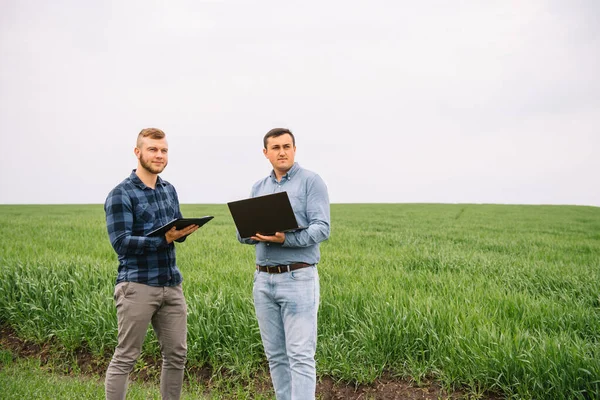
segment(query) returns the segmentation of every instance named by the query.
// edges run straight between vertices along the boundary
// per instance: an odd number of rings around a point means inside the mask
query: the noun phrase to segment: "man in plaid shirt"
[[[138,160],[138,167],[122,182],[109,193],[105,203],[106,221],[110,241],[118,256],[119,264],[114,296],[116,304],[118,323],[118,343],[106,374],[105,386],[107,399],[125,399],[128,377],[140,354],[149,324],[151,323],[159,341],[163,358],[160,385],[162,399],[180,399],[187,349],[187,308],[181,285],[183,277],[176,264],[174,241],[183,242],[187,236],[198,229],[198,225],[191,225],[180,230],[173,228],[163,236],[149,237],[144,235],[176,218],[182,217],[175,188],[157,175],[166,167],[168,160],[168,146],[164,132],[153,127],[140,131],[134,152]]]

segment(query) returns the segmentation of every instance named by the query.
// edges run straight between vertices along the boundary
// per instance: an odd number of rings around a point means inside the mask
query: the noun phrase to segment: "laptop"
[[[277,232],[285,232],[307,228],[299,226],[294,214],[287,192],[279,192],[273,194],[265,195],[231,202],[227,203],[235,224],[239,233],[242,238],[248,238],[258,233],[265,235],[273,235]]]

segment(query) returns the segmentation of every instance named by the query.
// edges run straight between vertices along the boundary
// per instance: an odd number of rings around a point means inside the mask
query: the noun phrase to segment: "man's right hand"
[[[188,235],[196,231],[199,227],[199,226],[194,224],[185,227],[181,229],[177,230],[176,227],[172,227],[170,230],[165,233],[165,236],[167,243],[171,243],[176,240]]]

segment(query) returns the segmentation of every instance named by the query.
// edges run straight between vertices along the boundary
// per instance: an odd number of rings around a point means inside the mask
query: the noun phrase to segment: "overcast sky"
[[[137,166],[133,150],[138,132],[145,127],[159,127],[167,133],[171,157],[162,177],[175,185],[182,203],[223,203],[248,196],[253,183],[272,169],[262,153],[262,136],[273,127],[288,127],[296,134],[296,162],[320,174],[328,185],[331,202],[400,202],[547,204],[600,205],[600,4],[597,0],[441,1],[160,1],[0,0],[0,131],[3,147],[0,163],[0,203],[103,203],[109,191]]]

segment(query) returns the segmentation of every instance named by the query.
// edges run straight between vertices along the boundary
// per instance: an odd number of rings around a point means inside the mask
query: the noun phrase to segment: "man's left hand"
[[[165,233],[165,237],[167,241],[169,244],[176,240],[180,238],[188,235],[196,231],[199,227],[198,225],[193,224],[185,227],[179,230],[174,226],[170,230]]]
[[[263,235],[257,233],[256,235],[251,237],[251,239],[262,242],[284,243],[285,239],[285,233],[281,232],[276,232],[275,235],[271,236],[267,236]]]

